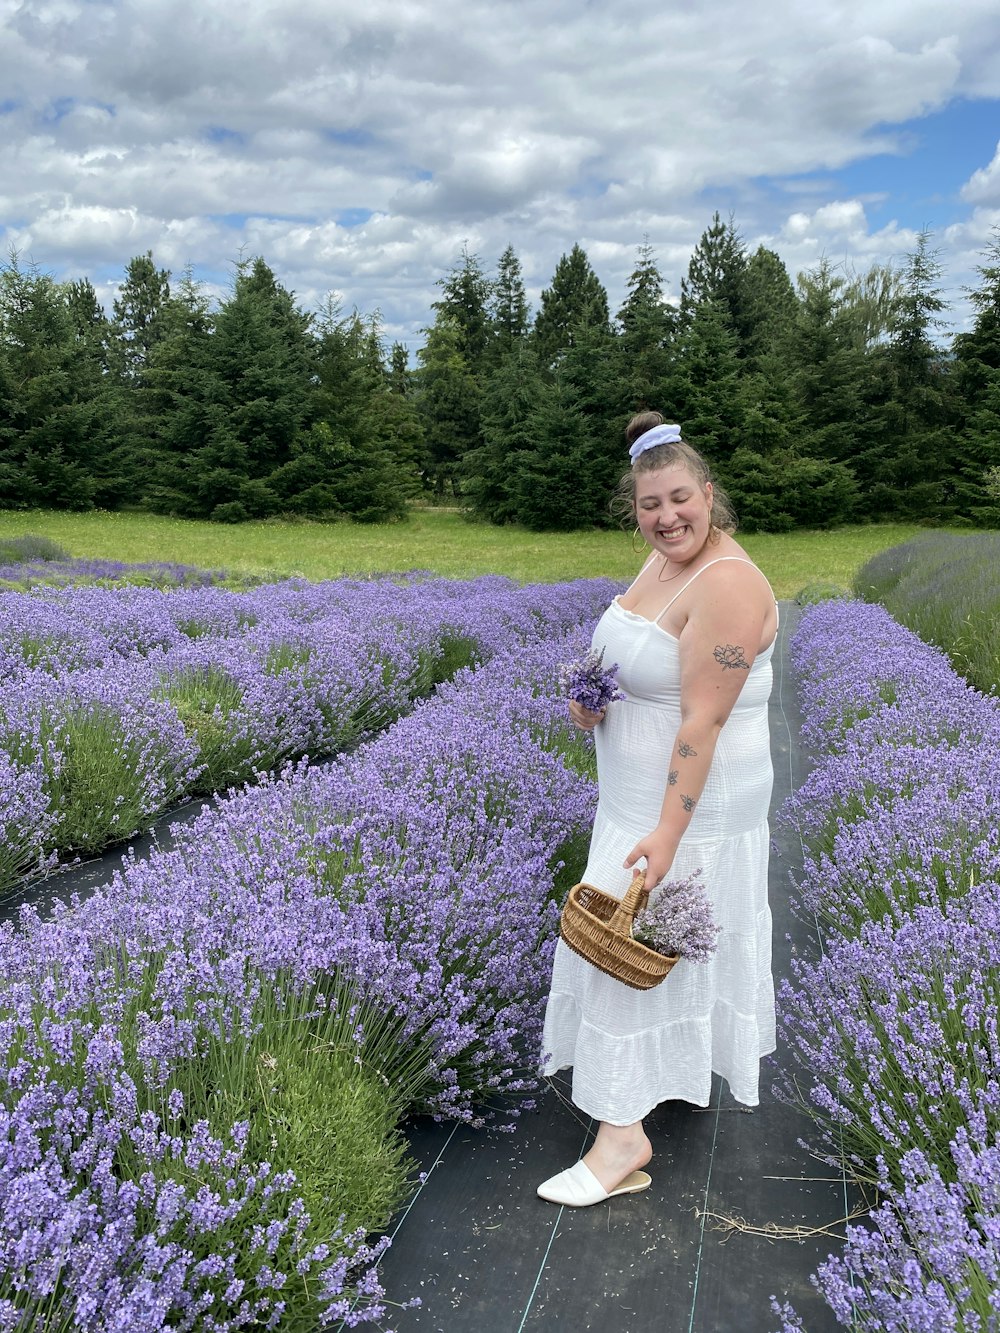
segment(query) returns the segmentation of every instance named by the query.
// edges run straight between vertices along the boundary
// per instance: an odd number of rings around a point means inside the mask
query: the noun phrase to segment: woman
[[[701,871],[720,930],[717,950],[708,963],[678,962],[664,982],[648,991],[634,991],[599,971],[558,942],[543,1038],[544,1073],[573,1066],[573,1101],[600,1124],[594,1143],[582,1160],[538,1187],[542,1199],[580,1207],[648,1187],[651,1178],[642,1170],[653,1153],[642,1118],[667,1098],[708,1106],[713,1070],[726,1079],[737,1101],[756,1106],[760,1057],[774,1049],[774,1007],[770,963],[771,918],[767,902],[768,812],[772,783],[767,714],[777,610],[768,582],[730,534],[736,524],[725,497],[713,487],[705,462],[657,412],[634,417],[625,432],[633,465],[623,484],[650,555],[628,592],[614,600],[594,631],[593,646],[619,665],[618,682],[627,697],[598,715],[571,702],[571,718],[579,728],[595,730],[600,798],[584,880],[620,897],[644,861],[648,886]]]

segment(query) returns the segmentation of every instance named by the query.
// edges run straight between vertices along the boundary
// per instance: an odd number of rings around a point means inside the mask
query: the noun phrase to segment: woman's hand
[[[646,863],[646,887],[651,890],[665,877],[673,861],[676,849],[674,840],[668,832],[658,828],[639,841],[626,858],[624,865],[626,869],[631,868],[636,875],[641,868],[636,863],[645,858]]]
[[[575,701],[570,701],[568,706],[571,721],[577,728],[587,731],[593,730],[604,718],[606,710],[595,712],[586,708]]]

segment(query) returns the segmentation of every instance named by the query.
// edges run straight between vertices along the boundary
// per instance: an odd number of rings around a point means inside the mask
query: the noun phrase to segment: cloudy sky
[[[775,248],[793,275],[822,258],[859,268],[906,255],[922,226],[932,229],[956,326],[965,318],[961,295],[1000,215],[1000,8],[993,0],[450,0],[0,0],[0,241],[57,278],[90,277],[108,306],[129,257],[151,249],[158,264],[179,273],[188,264],[211,291],[224,293],[239,255],[262,255],[307,309],[334,292],[347,310],[381,311],[388,337],[418,347],[441,279],[467,246],[490,272],[508,242],[516,247],[534,306],[561,255],[580,242],[618,309],[641,242],[649,239],[674,299],[691,252],[715,210],[732,216],[748,244]]]

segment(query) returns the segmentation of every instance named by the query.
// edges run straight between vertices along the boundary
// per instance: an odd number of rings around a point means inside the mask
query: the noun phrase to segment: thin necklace
[[[662,571],[666,566],[666,557],[657,552],[661,559],[664,563],[657,577],[658,582],[667,582],[672,581],[685,572],[695,557],[685,563],[678,571],[667,578],[662,578]]]

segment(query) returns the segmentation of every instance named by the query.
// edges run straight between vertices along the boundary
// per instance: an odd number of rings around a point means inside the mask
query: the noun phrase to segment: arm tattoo
[[[725,669],[737,669],[749,671],[750,665],[745,659],[743,646],[725,645],[716,645],[713,655],[716,661]]]
[[[693,812],[696,802],[694,798],[690,796],[682,794],[680,798],[683,807],[686,812]]]
[[[678,745],[678,752],[681,757],[697,757],[697,751],[686,742],[682,741]]]
[[[670,770],[668,777],[668,785],[674,785],[678,782],[679,770]]]

